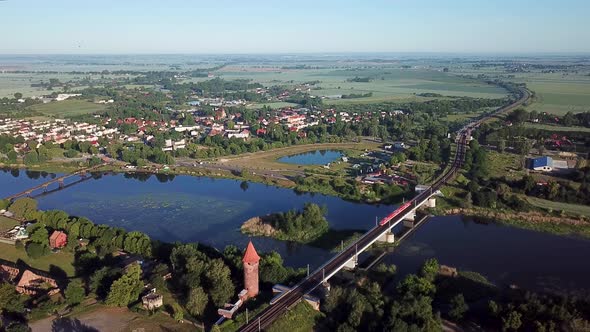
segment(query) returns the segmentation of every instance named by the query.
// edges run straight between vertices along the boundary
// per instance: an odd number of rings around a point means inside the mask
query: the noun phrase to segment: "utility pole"
[[[309,268],[309,264],[307,264],[307,277],[309,277],[310,272]]]
[[[246,308],[246,323],[247,325],[249,321],[248,308]]]
[[[341,251],[343,251],[343,240],[341,240]]]
[[[258,331],[260,332],[261,330],[261,317],[259,317],[258,322]]]

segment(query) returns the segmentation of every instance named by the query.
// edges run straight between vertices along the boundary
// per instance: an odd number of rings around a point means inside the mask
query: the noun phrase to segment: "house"
[[[549,172],[553,170],[553,162],[552,158],[547,156],[542,156],[544,157],[533,158],[529,159],[528,163],[529,167],[528,168],[532,170],[538,171]]]
[[[60,248],[64,247],[67,243],[67,236],[64,232],[58,231],[54,231],[51,235],[49,239],[49,243],[51,248]]]
[[[154,310],[161,307],[163,304],[163,296],[155,292],[155,289],[151,289],[153,290],[148,294],[142,297],[142,303],[143,307],[147,310]]]
[[[59,289],[55,280],[51,278],[43,276],[38,275],[29,270],[25,270],[23,274],[18,283],[16,287],[17,292],[22,294],[33,295],[31,296],[39,295],[46,292],[50,295],[58,293]]]
[[[11,282],[14,281],[20,272],[21,271],[17,268],[12,266],[2,264],[1,266],[0,264],[0,280],[5,281]]]

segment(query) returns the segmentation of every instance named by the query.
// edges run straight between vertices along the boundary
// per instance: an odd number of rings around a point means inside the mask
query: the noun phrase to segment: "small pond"
[[[282,157],[278,159],[279,162],[302,165],[325,165],[339,160],[343,157],[343,153],[341,151],[333,150],[317,150],[304,153],[287,156]]]

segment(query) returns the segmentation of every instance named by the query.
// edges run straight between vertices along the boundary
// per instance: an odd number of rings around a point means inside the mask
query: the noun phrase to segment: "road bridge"
[[[98,165],[81,169],[73,173],[64,175],[50,180],[41,184],[4,198],[5,200],[12,201],[18,198],[26,196],[28,197],[33,196],[34,192],[41,190],[45,193],[49,191],[61,190],[74,184],[81,182],[87,178],[89,173],[105,165],[105,163]],[[79,177],[80,179],[74,182],[69,184],[65,184],[65,180],[75,177]],[[50,185],[56,184],[57,182],[58,188],[53,189],[49,189]]]

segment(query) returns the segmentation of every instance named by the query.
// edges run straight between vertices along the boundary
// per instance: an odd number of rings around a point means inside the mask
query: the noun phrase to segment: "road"
[[[249,324],[244,325],[240,330],[246,332],[257,331],[269,326],[272,322],[281,316],[287,310],[300,301],[303,295],[310,293],[324,281],[324,276],[329,275],[336,271],[348,261],[356,255],[357,248],[364,248],[378,238],[390,227],[387,223],[382,226],[377,226],[367,232],[352,245],[334,257],[325,264],[316,270],[285,294],[273,304],[251,320]],[[456,153],[452,162],[450,169],[437,180],[432,186],[432,191],[425,191],[420,194],[411,200],[412,204],[408,206],[398,214],[391,221],[392,224],[399,221],[404,215],[430,197],[431,193],[439,189],[451,179],[461,167],[470,135],[472,130],[491,117],[512,110],[527,101],[531,94],[525,89],[521,89],[521,95],[519,99],[513,103],[499,109],[493,114],[480,118],[476,119],[461,129],[458,133]]]

